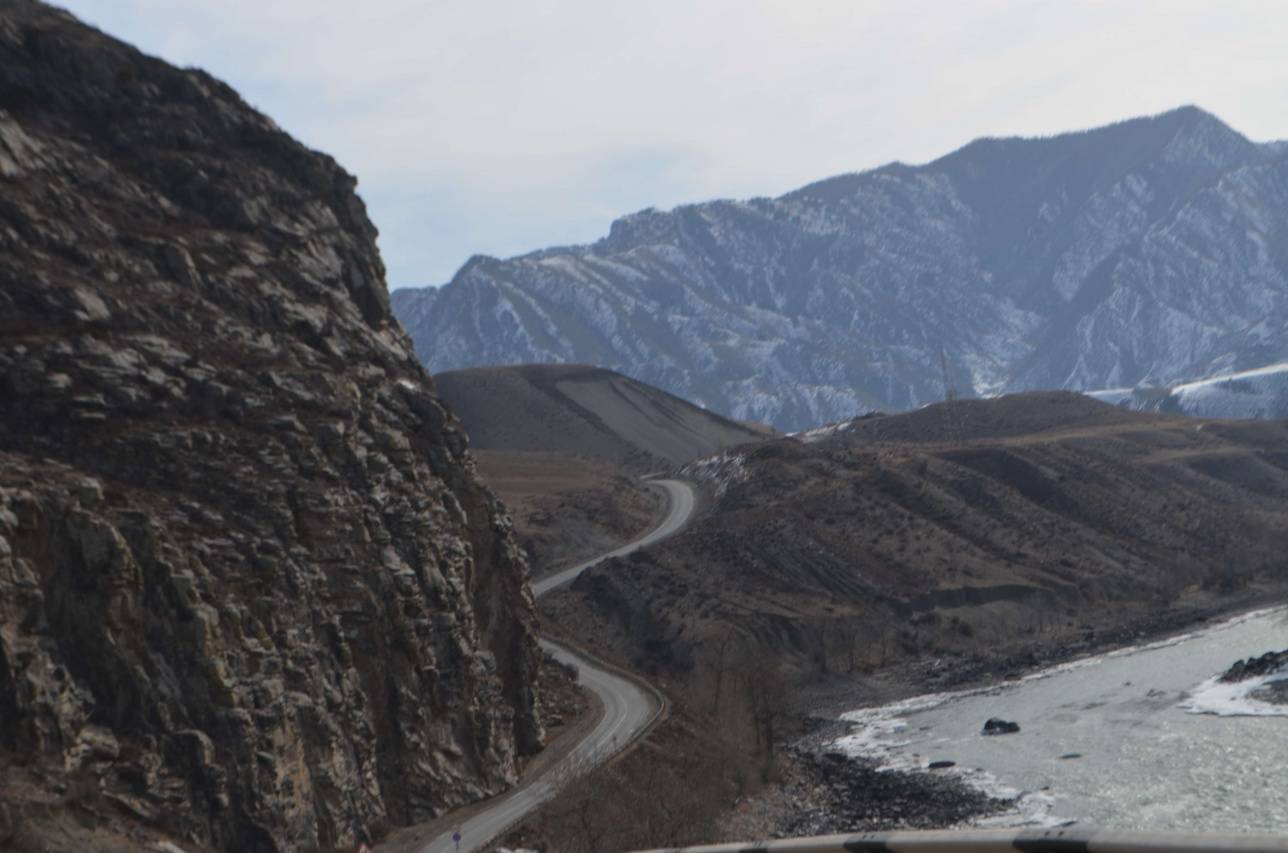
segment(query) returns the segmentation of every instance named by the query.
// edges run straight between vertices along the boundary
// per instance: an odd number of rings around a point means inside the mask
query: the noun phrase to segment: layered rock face
[[[375,235],[350,174],[294,141],[225,86],[200,71],[174,69],[38,3],[6,0],[0,17],[0,750],[58,780],[85,773],[116,806],[175,835],[233,850],[266,850],[348,843],[384,825],[408,822],[502,789],[515,779],[515,755],[538,748],[543,733],[533,694],[537,657],[526,569],[501,506],[476,477],[459,424],[443,407],[390,311]]]
[[[393,306],[431,370],[521,362],[580,362],[609,367],[731,416],[795,431],[868,411],[909,409],[945,398],[945,379],[961,395],[1036,389],[1095,389],[1171,385],[1288,360],[1288,147],[1253,143],[1201,110],[1186,109],[1050,139],[982,139],[923,167],[893,164],[869,172],[835,177],[776,198],[715,202],[637,213],[614,222],[609,235],[593,245],[550,249],[508,260],[474,257],[441,290],[395,291]]]

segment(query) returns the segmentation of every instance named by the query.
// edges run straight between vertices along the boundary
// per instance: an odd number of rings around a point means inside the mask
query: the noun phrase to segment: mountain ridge
[[[393,305],[431,371],[484,364],[575,361],[601,364],[741,420],[759,420],[791,431],[877,409],[910,409],[945,396],[940,347],[945,351],[949,385],[973,395],[1042,388],[1088,389],[1176,381],[1280,360],[1274,332],[1288,322],[1286,267],[1278,249],[1286,167],[1283,145],[1251,142],[1202,109],[1184,108],[1088,130],[1037,139],[983,138],[918,167],[898,163],[824,179],[776,197],[682,205],[666,212],[650,208],[614,220],[607,236],[587,245],[544,249],[505,260],[477,255],[437,291],[396,290]],[[1193,243],[1215,244],[1231,257],[1217,267],[1203,266]],[[1274,310],[1260,331],[1247,331],[1268,306]]]

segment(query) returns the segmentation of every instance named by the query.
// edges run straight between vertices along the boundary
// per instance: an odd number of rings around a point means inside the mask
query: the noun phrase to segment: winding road
[[[629,744],[632,738],[649,724],[659,709],[654,695],[634,682],[602,667],[569,646],[543,639],[540,646],[560,661],[577,667],[581,683],[597,695],[603,707],[603,715],[592,731],[561,760],[535,781],[498,798],[494,805],[474,815],[460,825],[460,851],[471,851],[486,844],[555,793],[559,779],[604,761]],[[650,480],[649,484],[666,492],[669,505],[667,515],[660,524],[646,535],[620,548],[542,579],[531,586],[538,597],[569,583],[585,570],[607,559],[623,556],[673,535],[687,523],[696,506],[695,493],[686,482],[675,480]],[[420,853],[457,853],[450,829],[420,848]]]

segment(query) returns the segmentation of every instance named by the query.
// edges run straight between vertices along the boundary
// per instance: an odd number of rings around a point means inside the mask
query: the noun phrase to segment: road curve
[[[695,495],[691,487],[685,482],[676,480],[650,480],[648,484],[662,489],[666,492],[669,503],[668,514],[658,526],[642,537],[615,550],[546,577],[532,584],[534,595],[539,598],[552,590],[569,583],[588,568],[610,558],[624,556],[675,534],[687,523],[695,508]]]
[[[580,682],[597,695],[603,706],[604,714],[591,733],[557,764],[531,784],[502,796],[495,804],[460,824],[461,851],[472,851],[490,841],[555,793],[558,780],[606,759],[628,744],[633,736],[648,724],[658,709],[655,697],[634,682],[601,667],[569,646],[543,639],[540,646],[560,661],[578,668]],[[662,489],[668,497],[668,512],[662,522],[646,535],[620,548],[542,579],[532,585],[534,594],[539,597],[570,582],[586,569],[607,559],[625,555],[679,532],[693,514],[696,505],[695,494],[687,483],[676,480],[650,480],[649,485]],[[456,853],[450,830],[420,848],[419,853]]]

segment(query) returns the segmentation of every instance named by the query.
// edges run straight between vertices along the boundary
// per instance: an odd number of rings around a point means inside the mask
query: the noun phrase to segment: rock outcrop
[[[987,736],[994,736],[1008,734],[1017,733],[1022,729],[1018,723],[997,718],[989,718],[984,724],[981,733]]]
[[[1288,258],[1280,248],[1288,217],[1288,146],[1251,142],[1207,113],[1193,107],[1045,139],[981,139],[925,166],[893,165],[827,179],[775,198],[709,202],[623,216],[593,245],[553,248],[510,259],[474,257],[441,289],[395,291],[394,307],[431,370],[523,362],[583,362],[611,368],[730,416],[797,431],[869,411],[911,409],[946,398],[945,380],[961,395],[1044,389],[1078,390],[1166,386],[1288,361]]]
[[[1280,674],[1288,669],[1288,650],[1274,652],[1269,652],[1257,657],[1250,657],[1245,660],[1238,660],[1224,673],[1218,678],[1221,683],[1233,683]]]
[[[526,570],[501,505],[477,480],[459,424],[443,406],[389,310],[383,267],[355,180],[328,158],[297,143],[225,85],[198,70],[172,68],[39,3],[7,0],[0,7],[0,751],[59,786],[76,773],[123,813],[179,838],[242,851],[339,844],[502,790],[516,778],[516,756],[538,749],[543,733],[533,693],[538,657]]]

